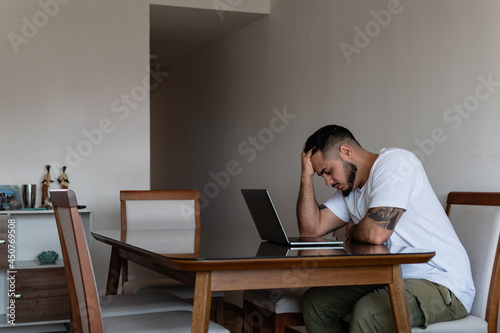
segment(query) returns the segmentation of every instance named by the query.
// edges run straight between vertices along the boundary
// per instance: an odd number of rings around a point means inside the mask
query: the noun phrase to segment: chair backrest
[[[171,229],[195,229],[200,227],[199,191],[193,190],[166,190],[150,191],[146,190],[132,191],[125,191],[120,191],[121,212],[122,230],[127,229],[129,230],[160,229],[166,228]]]
[[[120,195],[121,207],[122,229],[124,225],[130,230],[138,229],[142,230],[147,229],[160,229],[166,227],[172,229],[195,229],[200,227],[199,191],[193,190],[163,190],[151,191],[147,190],[131,191],[121,190]]]
[[[121,236],[122,240],[158,253],[186,253],[199,254],[200,229],[201,225],[200,214],[199,191],[193,190],[141,190],[129,191],[121,190],[120,194],[121,210]],[[124,262],[122,269],[122,283],[128,281],[129,277],[142,278],[162,277],[160,275],[131,263]]]
[[[446,211],[457,233],[469,256],[474,281],[476,289],[476,294],[472,309],[470,314],[483,318],[487,321],[490,332],[496,332],[500,296],[499,249],[500,225],[500,193],[494,192],[450,192],[447,199]]]
[[[50,195],[54,210],[68,283],[68,287],[71,306],[72,322],[72,332],[98,333],[102,333],[103,329],[99,300],[91,261],[83,228],[77,206],[77,201],[75,193],[71,190],[51,190]]]

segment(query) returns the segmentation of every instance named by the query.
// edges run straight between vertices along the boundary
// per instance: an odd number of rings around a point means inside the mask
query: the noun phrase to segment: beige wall
[[[148,189],[150,184],[149,113],[149,95],[144,86],[149,76],[149,7],[145,2],[133,0],[99,1],[64,0],[23,1],[0,1],[0,132],[3,136],[0,163],[0,184],[40,183],[45,173],[45,164],[52,164],[52,179],[56,180],[65,164],[68,168],[70,186],[77,194],[79,202],[92,210],[95,229],[119,228],[119,189]],[[109,247],[101,246],[94,259],[99,282],[103,283],[108,262]],[[56,181],[50,188],[60,188]]]
[[[270,0],[199,0],[149,0],[149,3],[156,5],[165,5],[179,7],[203,9],[215,10],[219,12],[216,16],[223,17],[225,11],[237,11],[249,13],[268,13]]]
[[[149,76],[149,41],[148,6],[137,1],[3,1],[0,5],[0,30],[2,34],[0,88],[1,131],[4,138],[2,151],[0,184],[41,183],[47,163],[52,165],[52,179],[57,180],[63,165],[67,165],[71,188],[76,191],[79,201],[94,211],[95,226],[99,229],[116,226],[119,219],[119,190],[123,188],[149,188],[149,95],[144,85]],[[55,181],[51,188],[61,188]]]
[[[439,198],[444,202],[446,194],[453,190],[499,191],[500,179],[497,175],[500,165],[500,135],[497,128],[500,121],[500,63],[499,22],[500,2],[483,0],[401,1],[274,0],[270,16],[259,20],[174,69],[166,84],[152,94],[152,188],[199,188],[204,197],[212,197],[202,212],[202,223],[209,226],[252,227],[252,222],[239,192],[239,188],[269,188],[289,233],[296,233],[295,205],[300,173],[299,153],[304,141],[314,130],[328,123],[338,123],[351,129],[364,147],[375,152],[384,147],[396,146],[415,151],[421,158]],[[317,201],[326,200],[333,192],[317,179]],[[286,110],[291,117],[284,122],[276,121],[275,109],[282,113]]]

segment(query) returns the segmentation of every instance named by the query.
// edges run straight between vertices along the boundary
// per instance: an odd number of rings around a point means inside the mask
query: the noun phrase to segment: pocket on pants
[[[426,327],[430,324],[440,322],[458,319],[463,317],[468,314],[461,302],[446,287],[426,280],[410,279],[407,282],[405,279],[405,288],[416,297],[425,318],[424,326]]]

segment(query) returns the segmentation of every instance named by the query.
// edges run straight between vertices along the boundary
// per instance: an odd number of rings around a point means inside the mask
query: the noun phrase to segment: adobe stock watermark
[[[289,125],[291,120],[295,119],[296,115],[288,113],[286,105],[281,111],[275,108],[272,111],[273,115],[269,121],[268,126],[260,129],[257,134],[248,136],[247,139],[238,144],[237,151],[244,159],[248,163],[252,162],[257,156],[259,152],[263,151],[274,139],[276,134],[281,132]],[[231,178],[241,173],[243,170],[242,162],[235,160],[231,160],[226,163],[225,169],[216,172],[210,171],[209,175],[212,181],[205,184],[200,192],[200,208],[202,209],[208,206],[211,200],[218,196],[221,190],[225,188],[230,184]]]
[[[457,130],[462,126],[464,119],[468,119],[474,112],[478,110],[482,102],[490,98],[492,94],[496,92],[497,88],[500,87],[500,82],[494,81],[492,73],[486,76],[480,76],[476,79],[480,82],[476,86],[473,93],[465,97],[461,103],[454,103],[452,107],[444,111],[442,118],[445,124],[448,124],[452,130]],[[430,156],[435,152],[437,144],[443,144],[448,138],[447,131],[445,128],[437,127],[432,130],[432,131],[429,137],[421,140],[415,139],[415,143],[419,149],[413,151],[419,158],[423,162],[426,156]]]
[[[348,64],[352,62],[352,56],[355,54],[360,54],[362,50],[369,46],[373,39],[379,36],[384,28],[386,28],[391,22],[394,15],[398,15],[404,10],[399,0],[389,0],[387,4],[387,9],[384,9],[377,11],[371,9],[370,14],[373,18],[364,25],[364,30],[357,26],[354,27],[354,35],[352,44],[342,41],[339,46]]]
[[[448,140],[448,132],[451,130],[456,131],[461,127],[465,119],[469,119],[471,115],[479,109],[480,105],[494,94],[500,86],[500,82],[494,80],[493,75],[491,74],[485,76],[479,76],[477,79],[478,83],[474,89],[474,92],[468,95],[459,103],[454,103],[453,106],[444,111],[442,117],[444,123],[449,125],[449,128],[444,127],[437,127],[432,130],[429,136],[423,139],[415,139],[414,142],[418,149],[412,150],[413,154],[406,159],[402,157],[399,162],[398,170],[394,173],[388,176],[395,189],[395,185],[409,177],[415,172],[416,168],[435,152],[439,144],[442,144]]]
[[[16,54],[20,52],[19,47],[23,44],[28,44],[30,40],[36,37],[41,29],[45,27],[50,21],[53,18],[58,14],[62,5],[68,4],[71,0],[39,0],[37,3],[40,8],[40,10],[36,12],[29,18],[24,15],[21,19],[22,25],[19,34],[12,32],[7,33],[7,37],[13,49]]]
[[[7,244],[7,261],[9,270],[7,270],[7,283],[8,287],[7,289],[8,303],[6,317],[8,324],[12,325],[16,325],[16,300],[18,299],[18,295],[16,293],[16,276],[17,272],[16,267],[16,219],[8,219],[7,224],[6,240],[2,240]]]
[[[239,6],[243,3],[244,0],[214,0],[212,4],[215,11],[221,22],[224,21],[224,13],[227,11],[233,11]]]
[[[104,141],[105,137],[115,131],[117,121],[109,117],[103,117],[96,125],[96,127],[89,129],[83,129],[81,133],[83,137],[74,147],[66,145],[66,154],[65,163],[54,162],[50,165],[61,167],[64,165],[67,166],[67,173],[71,173],[73,169],[79,166],[83,161],[83,159],[91,155],[96,147],[100,146]],[[145,101],[149,95],[149,92],[157,88],[170,73],[161,71],[160,65],[157,65],[153,71],[149,66],[146,69],[146,73],[142,80],[141,84],[135,86],[127,93],[123,93],[112,101],[110,105],[110,111],[117,116],[119,121],[123,121],[128,118],[131,112],[139,106],[139,104]]]

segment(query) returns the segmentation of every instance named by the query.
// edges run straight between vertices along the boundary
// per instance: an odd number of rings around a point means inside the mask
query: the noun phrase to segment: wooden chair
[[[198,191],[144,191],[120,191],[121,213],[121,236],[123,241],[135,242],[138,246],[147,242],[147,248],[159,253],[189,253],[198,254],[201,223]],[[125,261],[122,270],[122,292],[126,294],[156,291],[162,290],[167,291],[185,300],[193,301],[194,295],[194,288],[183,284],[132,263]],[[223,308],[224,292],[213,292],[212,303],[212,318],[219,324],[223,324]],[[160,230],[168,229],[170,237],[154,244],[147,239],[136,237],[136,231],[151,230]]]
[[[302,295],[308,288],[299,288],[297,289],[254,290],[244,291],[243,296],[244,322],[244,332],[260,332],[260,326],[263,325],[270,327],[274,333],[284,333],[287,326],[304,326],[302,314]]]
[[[55,214],[68,283],[68,287],[71,309],[71,318],[72,332],[86,332],[90,333],[113,332],[121,333],[130,332],[191,332],[192,314],[190,305],[175,297],[166,293],[159,294],[163,299],[162,313],[155,309],[151,313],[145,308],[133,311],[135,306],[142,306],[133,302],[143,295],[118,295],[106,298],[105,301],[108,307],[113,309],[111,316],[103,316],[103,303],[98,296],[91,260],[77,207],[76,195],[70,190],[54,190],[50,192]],[[215,323],[210,323],[209,331],[214,332],[230,332]],[[153,297],[149,308],[159,306]],[[127,304],[127,300],[133,301]]]
[[[476,289],[476,294],[470,314],[462,319],[432,324],[425,329],[413,328],[412,333],[420,332],[425,333],[444,333],[448,332],[459,333],[496,333],[497,329],[500,295],[499,255],[500,251],[500,193],[494,192],[450,192],[447,199],[446,211],[458,235],[468,254],[471,263],[472,273]]]

